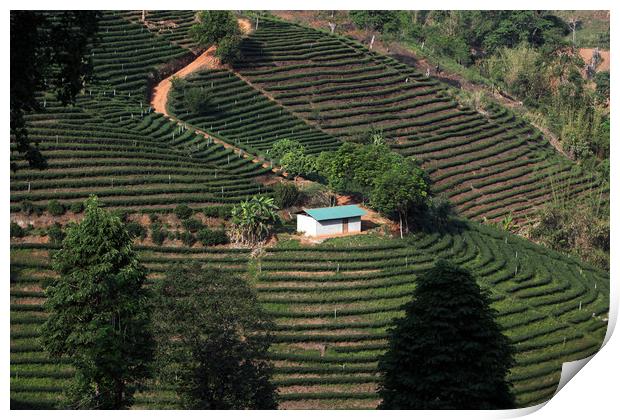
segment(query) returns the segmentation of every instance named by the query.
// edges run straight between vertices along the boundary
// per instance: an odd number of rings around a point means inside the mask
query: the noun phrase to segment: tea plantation
[[[519,223],[553,194],[575,197],[584,192],[600,188],[600,183],[558,154],[536,129],[497,106],[487,115],[457,104],[439,82],[392,58],[370,51],[354,40],[283,21],[264,18],[259,27],[243,44],[243,60],[235,68],[245,78],[294,113],[342,140],[354,139],[371,128],[380,130],[394,150],[420,160],[433,179],[435,192],[444,194],[454,202],[463,215],[473,219],[497,221],[511,213]]]
[[[391,58],[369,51],[353,40],[277,20],[262,17],[258,29],[242,42],[243,60],[232,69],[202,70],[188,77],[186,86],[210,93],[208,112],[190,112],[180,91],[172,91],[168,107],[174,119],[153,112],[149,103],[152,86],[194,59],[197,47],[189,37],[193,11],[148,12],[152,27],[141,24],[141,12],[104,12],[99,31],[100,41],[92,52],[95,79],[71,106],[63,107],[50,94],[40,93],[41,111],[25,115],[29,134],[49,161],[47,170],[34,170],[11,152],[11,207],[12,217],[30,207],[42,209],[53,199],[70,206],[96,193],[104,207],[142,213],[168,212],[183,203],[193,208],[234,204],[254,195],[274,193],[264,178],[275,176],[270,169],[213,141],[212,136],[268,160],[268,150],[279,138],[298,139],[311,154],[334,149],[371,128],[380,129],[394,150],[419,160],[431,176],[434,193],[448,195],[463,216],[471,219],[497,221],[509,214],[522,221],[550,197],[572,197],[601,189],[599,181],[556,153],[535,129],[497,105],[484,114],[458,105],[440,83]],[[609,301],[609,274],[573,258],[543,248],[510,233],[459,218],[445,231],[431,233],[419,232],[400,240],[371,234],[328,240],[312,247],[293,240],[272,244],[256,257],[249,249],[226,246],[201,247],[135,246],[152,280],[161,276],[169,263],[191,259],[242,275],[256,288],[262,305],[275,320],[275,343],[270,350],[282,408],[376,408],[377,360],[386,349],[386,332],[415,288],[416,278],[440,256],[470,270],[491,294],[502,327],[517,349],[517,363],[509,375],[520,407],[547,401],[556,391],[562,363],[592,355],[599,349],[606,331]],[[40,326],[46,317],[43,290],[57,275],[50,269],[50,257],[56,246],[27,239],[11,243],[11,357],[11,408],[56,408],[73,372],[67,360],[52,361],[39,344]],[[175,408],[178,401],[173,391],[153,382],[137,395],[135,408]]]
[[[276,381],[279,386],[283,408],[374,408],[379,401],[375,392],[377,358],[386,348],[386,331],[394,317],[402,316],[400,308],[409,299],[418,275],[430,266],[437,257],[443,257],[470,269],[492,294],[494,307],[500,312],[499,321],[518,351],[517,364],[510,375],[520,406],[532,405],[550,398],[557,388],[562,362],[592,355],[600,346],[606,330],[609,299],[609,275],[575,260],[552,252],[509,234],[476,224],[464,223],[448,232],[416,235],[408,240],[382,239],[374,236],[334,239],[317,246],[300,246],[294,242],[267,249],[263,258],[250,259],[248,250],[224,248],[169,248],[139,247],[140,256],[153,278],[161,275],[167,262],[189,259],[196,260],[241,274],[256,286],[261,302],[276,321],[275,342],[270,355],[276,366]],[[48,254],[53,250],[48,245],[25,244],[12,246],[11,267],[11,397],[15,404],[26,407],[52,407],[72,373],[68,364],[52,362],[41,349],[37,340],[39,326],[44,319],[42,287],[56,276],[49,268]],[[174,406],[175,399],[171,391],[152,385],[138,397],[137,408],[161,408]]]

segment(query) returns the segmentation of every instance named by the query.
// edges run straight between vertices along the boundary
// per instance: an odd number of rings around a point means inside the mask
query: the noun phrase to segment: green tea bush
[[[204,208],[202,212],[206,217],[211,217],[225,219],[229,219],[232,206],[225,205],[223,206],[212,206]]]
[[[157,223],[152,225],[151,226],[151,238],[153,242],[157,245],[162,245],[168,235],[168,232],[163,228],[161,224]]]
[[[84,209],[84,205],[83,202],[75,202],[71,204],[69,208],[72,213],[77,214],[82,213]]]
[[[219,230],[214,230],[206,228],[198,231],[197,238],[204,246],[208,246],[219,245],[228,243],[228,237],[226,233],[223,229]]]
[[[27,215],[30,215],[34,213],[35,211],[35,206],[31,201],[25,200],[21,202],[21,211]]]
[[[65,206],[56,200],[52,200],[48,203],[47,210],[52,216],[60,216],[64,214],[65,214],[66,210]]]
[[[13,237],[20,238],[24,236],[26,232],[25,231],[22,227],[17,224],[18,223],[11,222],[10,227],[10,236]]]
[[[61,244],[65,236],[65,234],[63,230],[61,225],[58,223],[53,224],[55,225],[50,226],[47,230],[47,234],[50,238],[50,242],[54,244]]]
[[[193,214],[193,210],[188,206],[184,204],[181,204],[174,209],[174,213],[179,219],[184,220],[189,218]]]
[[[145,239],[147,235],[147,231],[146,228],[139,223],[135,222],[130,222],[126,224],[126,228],[129,234],[134,238],[136,238]]]
[[[180,233],[180,239],[182,240],[183,244],[187,246],[191,246],[196,242],[196,238],[191,232],[187,231]]]
[[[188,231],[192,233],[196,233],[199,230],[204,226],[203,223],[196,219],[190,219],[187,219],[182,222],[184,228]]]

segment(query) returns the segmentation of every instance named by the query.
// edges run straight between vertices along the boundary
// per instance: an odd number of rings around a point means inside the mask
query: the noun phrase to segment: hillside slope
[[[297,133],[313,153],[333,147],[371,125],[380,123],[396,150],[421,159],[432,174],[437,191],[447,191],[467,216],[498,218],[508,209],[527,215],[526,207],[550,199],[550,187],[541,180],[555,172],[558,184],[572,179],[571,195],[596,184],[550,151],[541,139],[500,109],[488,118],[455,105],[438,83],[384,57],[376,56],[346,40],[282,23],[264,22],[245,47],[249,65],[239,69],[241,76],[227,70],[198,73],[188,82],[215,90],[220,113],[189,116],[178,97],[172,108],[184,122],[175,122],[148,109],[148,89],[173,61],[190,57],[187,33],[193,15],[185,12],[160,12],[161,20],[179,17],[177,31],[154,33],[136,22],[136,14],[106,12],[100,28],[101,42],[93,53],[96,80],[72,107],[63,108],[49,96],[42,97],[45,110],[27,116],[28,129],[49,159],[49,170],[31,171],[12,156],[20,169],[11,175],[11,218],[17,218],[26,200],[43,207],[51,198],[69,204],[96,193],[106,207],[134,211],[169,211],[180,203],[198,208],[237,202],[266,188],[256,180],[270,171],[195,133],[185,122],[222,133],[232,142],[266,151],[277,137]],[[414,289],[416,277],[440,256],[472,270],[483,287],[490,289],[504,330],[518,348],[518,363],[511,375],[520,406],[530,405],[548,399],[556,389],[562,362],[591,355],[600,347],[606,329],[609,300],[609,274],[496,229],[461,220],[447,232],[419,233],[406,240],[366,236],[331,240],[315,247],[283,242],[255,260],[246,249],[211,247],[184,248],[137,246],[141,259],[149,269],[149,279],[160,276],[169,262],[193,259],[243,275],[257,288],[262,304],[276,318],[276,344],[270,349],[284,408],[371,408],[376,406],[376,363],[385,346],[386,331]],[[39,327],[45,318],[43,288],[56,277],[48,259],[55,246],[28,239],[13,241],[11,251],[11,407],[16,408],[54,408],[73,373],[67,361],[51,361],[38,343]],[[137,408],[175,408],[176,398],[172,391],[152,384],[137,397]],[[261,116],[249,123],[254,112]]]
[[[179,204],[189,204],[196,207],[236,202],[267,189],[254,180],[270,171],[258,164],[206,139],[192,130],[153,112],[147,101],[147,85],[164,65],[187,55],[187,51],[110,12],[105,14],[100,26],[100,42],[93,52],[95,80],[77,100],[74,107],[62,107],[50,96],[41,96],[42,111],[25,116],[31,138],[38,143],[50,166],[46,171],[32,170],[13,153],[10,160],[16,163],[17,172],[11,174],[11,212],[19,212],[25,200],[43,208],[52,198],[67,204],[85,199],[90,194],[97,194],[105,206],[135,210],[168,210]]]
[[[579,167],[556,153],[538,131],[516,118],[505,109],[496,107],[487,115],[459,106],[445,91],[440,83],[393,59],[370,51],[351,39],[285,22],[265,18],[243,45],[243,59],[235,69],[246,79],[296,114],[344,141],[354,139],[371,128],[381,130],[393,148],[400,153],[420,160],[433,179],[435,192],[445,194],[456,204],[462,215],[475,219],[497,221],[511,213],[519,223],[554,195],[574,197],[599,187],[599,183]]]
[[[248,250],[221,248],[191,248],[139,247],[140,257],[149,269],[149,278],[160,276],[167,263],[189,258],[243,275],[257,287],[260,300],[276,322],[276,343],[271,350],[283,408],[373,408],[378,402],[376,368],[378,356],[386,349],[386,332],[395,317],[402,316],[401,305],[409,300],[418,275],[430,266],[437,257],[443,257],[471,270],[484,288],[490,291],[505,332],[518,349],[517,364],[510,375],[520,406],[532,405],[550,398],[557,387],[562,363],[591,355],[600,347],[606,330],[609,299],[609,275],[589,266],[534,245],[515,236],[473,223],[461,223],[448,232],[421,233],[407,240],[362,236],[332,240],[318,246],[300,246],[293,242],[267,249],[265,255],[257,259],[250,258]],[[22,407],[51,407],[58,399],[72,373],[68,364],[51,361],[37,343],[38,327],[44,318],[42,287],[56,276],[49,268],[49,245],[14,244],[11,255],[11,404]],[[137,399],[137,406],[143,408],[163,408],[175,406],[175,394],[151,384]]]

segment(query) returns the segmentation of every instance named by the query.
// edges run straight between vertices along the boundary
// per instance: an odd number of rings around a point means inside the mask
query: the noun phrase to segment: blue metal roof
[[[310,209],[303,209],[307,214],[313,218],[318,221],[362,216],[367,212],[356,205],[346,205],[344,206],[340,206],[320,208]]]

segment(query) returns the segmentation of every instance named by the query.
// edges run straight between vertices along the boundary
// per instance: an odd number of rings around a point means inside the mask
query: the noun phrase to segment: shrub
[[[158,223],[151,225],[151,238],[153,242],[157,245],[162,245],[168,234],[166,230]]]
[[[183,244],[190,247],[196,242],[196,238],[195,237],[191,232],[187,231],[180,233],[180,239],[182,240]]]
[[[77,214],[82,213],[84,209],[84,205],[83,202],[75,202],[71,204],[69,208],[72,213]]]
[[[61,244],[65,236],[65,234],[63,230],[61,225],[59,223],[55,223],[55,224],[51,226],[47,229],[47,233],[49,237],[51,242],[55,244]]]
[[[129,214],[126,210],[119,209],[111,212],[113,216],[115,216],[119,218],[123,223],[127,223]]]
[[[20,238],[24,236],[25,234],[25,229],[24,229],[16,223],[15,222],[11,222],[10,227],[10,236],[13,237]]]
[[[191,88],[186,90],[184,94],[184,103],[186,108],[191,112],[195,114],[202,114],[207,112],[209,108],[210,103],[211,91],[205,91],[199,88]]]
[[[275,159],[281,159],[286,153],[293,152],[300,152],[305,155],[305,148],[299,141],[287,139],[282,139],[276,142],[275,142],[270,150],[269,155]]]
[[[126,224],[126,228],[128,232],[132,237],[132,238],[136,238],[145,239],[147,235],[147,231],[145,227],[143,227],[140,223],[134,222],[130,222]]]
[[[232,206],[225,205],[223,206],[212,206],[204,208],[202,212],[206,217],[211,217],[225,219],[230,219]]]
[[[275,204],[281,209],[289,207],[295,205],[300,197],[300,193],[298,189],[295,184],[291,183],[278,183],[273,187],[274,197]]]
[[[152,213],[149,214],[149,219],[152,225],[153,224],[158,223],[159,219],[157,215],[158,214]]]
[[[65,206],[56,200],[52,200],[48,203],[47,207],[47,211],[53,216],[60,216],[64,214],[65,214],[66,210]]]
[[[204,226],[203,223],[196,219],[187,219],[183,221],[183,225],[186,230],[192,233],[194,233],[201,229]]]
[[[192,216],[193,212],[191,208],[184,204],[181,204],[174,209],[174,213],[179,219],[183,220],[187,219]]]
[[[21,202],[21,208],[22,212],[26,214],[26,215],[30,215],[35,211],[35,207],[33,203],[30,201],[26,200]]]
[[[224,244],[228,243],[228,237],[226,233],[223,229],[219,230],[213,230],[206,228],[200,230],[197,235],[198,240],[205,246],[210,246]]]

